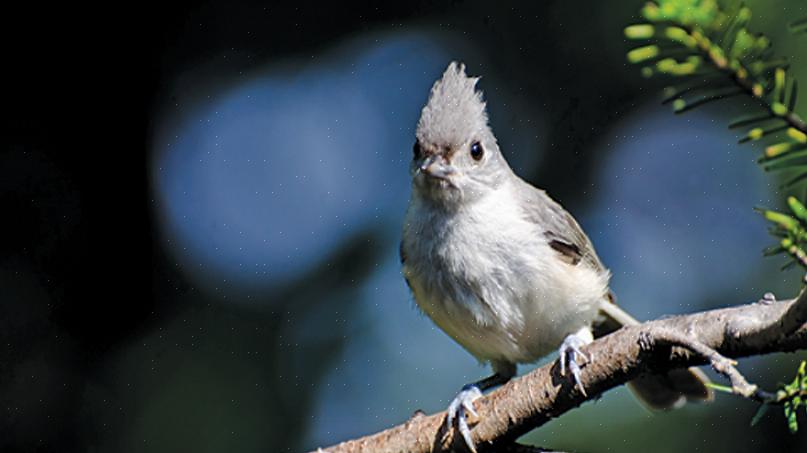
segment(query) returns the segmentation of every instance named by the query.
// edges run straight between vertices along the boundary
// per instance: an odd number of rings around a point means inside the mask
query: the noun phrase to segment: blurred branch
[[[746,381],[727,357],[742,357],[807,349],[807,291],[803,291],[797,299],[778,302],[765,299],[756,303],[652,321],[623,328],[594,342],[584,349],[594,360],[583,367],[581,378],[587,396],[578,391],[567,378],[561,376],[556,361],[535,370],[476,401],[479,419],[472,431],[473,440],[480,450],[512,448],[516,439],[527,432],[542,425],[589,400],[597,399],[602,393],[625,383],[646,372],[661,373],[673,369],[710,363],[719,372],[730,378],[734,392],[759,401],[769,396]],[[405,423],[378,433],[322,449],[330,453],[402,451],[415,452],[433,452],[461,449],[461,438],[455,441],[454,430],[445,427],[445,411],[427,417],[419,412]]]

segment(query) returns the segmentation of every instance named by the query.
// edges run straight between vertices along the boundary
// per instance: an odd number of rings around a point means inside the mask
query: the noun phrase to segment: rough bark
[[[731,378],[732,384],[744,382],[725,357],[738,358],[748,356],[807,349],[807,291],[796,299],[778,302],[765,301],[647,322],[636,326],[625,327],[588,345],[583,351],[595,359],[583,366],[581,376],[586,395],[575,388],[567,377],[560,376],[557,360],[514,380],[476,401],[479,421],[471,430],[477,449],[484,451],[493,447],[520,448],[514,446],[515,439],[610,389],[623,384],[644,372],[663,372],[671,369],[711,363],[720,372]],[[445,411],[427,416],[419,413],[404,423],[381,432],[321,449],[330,453],[365,452],[433,452],[463,449],[461,437],[445,426]],[[742,394],[749,390],[735,386],[736,392]]]

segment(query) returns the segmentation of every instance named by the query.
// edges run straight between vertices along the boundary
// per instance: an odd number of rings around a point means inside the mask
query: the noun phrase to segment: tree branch
[[[474,442],[480,450],[507,445],[510,449],[518,437],[589,400],[598,398],[603,392],[623,384],[645,372],[664,372],[671,369],[711,363],[716,370],[730,378],[734,392],[755,399],[764,399],[765,394],[746,381],[734,367],[734,362],[725,357],[741,357],[807,349],[807,291],[803,291],[797,299],[778,302],[766,300],[750,304],[663,319],[623,328],[588,345],[584,350],[593,360],[583,366],[581,378],[587,397],[575,389],[570,380],[560,375],[557,360],[514,380],[475,402],[479,420],[472,430]],[[404,423],[378,433],[322,449],[330,453],[367,452],[435,452],[461,448],[462,439],[445,426],[445,411],[427,417],[420,412]]]

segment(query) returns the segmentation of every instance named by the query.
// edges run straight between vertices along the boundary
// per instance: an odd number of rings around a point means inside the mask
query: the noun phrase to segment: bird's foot
[[[452,400],[447,411],[447,418],[446,422],[449,429],[453,424],[455,419],[457,422],[457,427],[465,442],[470,451],[475,453],[476,451],[468,424],[467,415],[469,413],[475,417],[479,417],[474,408],[474,401],[482,396],[482,392],[476,384],[469,384],[464,386],[458,395]]]
[[[581,347],[589,343],[593,340],[590,331],[586,331],[568,335],[564,340],[559,349],[559,358],[561,371],[561,375],[566,376],[567,367],[573,378],[575,385],[584,396],[586,392],[582,384],[580,377],[580,367],[579,358],[583,358],[586,362],[590,362],[591,358],[580,350]]]

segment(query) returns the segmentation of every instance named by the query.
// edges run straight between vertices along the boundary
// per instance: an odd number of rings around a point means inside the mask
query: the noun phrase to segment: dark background
[[[642,79],[625,61],[621,28],[634,21],[641,2],[535,2],[520,4],[459,2],[276,4],[260,2],[187,2],[130,6],[16,6],[4,13],[5,143],[0,153],[0,204],[3,208],[0,265],[0,447],[4,451],[295,451],[390,426],[416,409],[438,410],[452,397],[449,390],[486,373],[446,338],[434,333],[471,370],[467,376],[447,376],[440,391],[411,400],[401,395],[381,410],[351,405],[322,391],[342,379],[333,370],[371,361],[344,352],[351,341],[369,342],[386,331],[362,312],[360,283],[371,277],[382,257],[395,253],[395,221],[358,225],[300,271],[270,284],[252,283],[220,292],[202,288],[171,248],[154,188],[155,133],[167,116],[165,106],[175,102],[195,108],[203,102],[191,95],[196,87],[225,83],[278,60],[293,70],[348,39],[357,47],[385,33],[412,32],[445,44],[468,63],[471,74],[484,73],[493,125],[504,145],[520,142],[513,129],[529,129],[508,106],[494,100],[499,88],[544,119],[534,142],[542,150],[540,159],[518,156],[531,150],[510,151],[524,177],[543,186],[576,214],[590,210],[611,137],[644,134],[638,125],[629,135],[616,122],[656,112],[661,81]],[[582,450],[647,448],[661,436],[671,451],[702,448],[706,451],[754,451],[762,447],[797,450],[807,442],[802,434],[790,436],[779,413],[768,415],[758,427],[748,428],[754,405],[726,396],[710,408],[608,424],[602,417],[615,408],[637,408],[623,392],[613,406],[607,398],[538,432],[530,441],[547,446]],[[792,295],[797,280],[757,253],[768,242],[762,222],[746,212],[757,242],[737,242],[752,255],[751,270],[730,291],[716,290],[686,306],[636,314],[642,318],[752,300],[771,288]],[[752,168],[753,148],[735,149],[724,126],[731,110],[709,109],[683,120],[668,114],[671,141],[676,135],[696,138],[710,128],[727,135],[719,140],[734,167]],[[773,35],[783,54],[796,56],[797,42],[775,26],[807,11],[798,1],[774,10],[755,9],[760,27]],[[750,361],[749,378],[770,385],[788,379],[798,362],[795,356],[778,356],[766,361]],[[584,214],[591,234],[612,267],[625,254],[606,244],[612,219]],[[773,182],[753,182],[752,203],[776,206],[781,198]],[[345,389],[370,395],[364,399],[392,398],[373,386],[375,364],[359,370],[369,384]],[[703,266],[729,266],[736,249],[713,249]],[[709,223],[710,196],[699,186],[680,195],[695,194],[706,208],[691,221]],[[289,340],[286,324],[314,332],[305,341]],[[253,297],[271,301],[257,309],[228,302]],[[443,373],[438,361],[414,371],[412,377]],[[742,169],[716,175],[734,185],[745,176]],[[332,431],[325,415],[342,415]],[[417,386],[417,382],[391,382],[388,387]],[[431,326],[427,320],[412,315],[415,325]],[[405,162],[409,147],[401,144],[398,152]],[[440,72],[430,69],[424,80],[434,80]],[[421,106],[429,84],[414,101]],[[186,357],[218,357],[202,363]],[[172,347],[150,345],[165,338]],[[401,213],[406,204],[385,207]],[[414,120],[400,126],[414,129]]]

